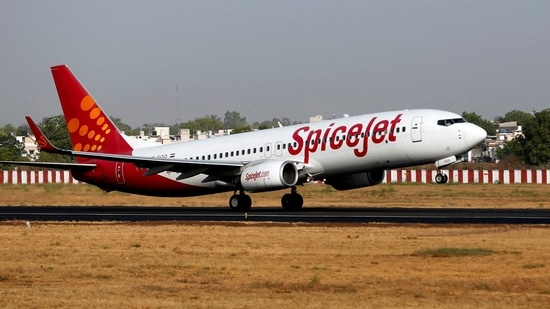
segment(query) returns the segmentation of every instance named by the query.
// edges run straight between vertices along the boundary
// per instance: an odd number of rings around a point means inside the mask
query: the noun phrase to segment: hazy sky
[[[488,120],[514,109],[526,111],[550,108],[550,0],[445,1],[391,0],[369,1],[258,1],[180,1],[34,1],[0,1],[0,124],[24,124],[24,115],[30,115],[38,121],[62,113],[50,72],[50,66],[66,63],[108,114],[119,118],[134,127],[159,122],[171,124],[213,114],[223,117],[227,110],[240,112],[250,123],[285,116],[292,120],[307,121],[311,115],[356,114],[406,108],[435,108],[458,112],[476,112]]]

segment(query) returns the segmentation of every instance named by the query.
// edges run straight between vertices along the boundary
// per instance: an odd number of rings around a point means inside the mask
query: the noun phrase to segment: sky
[[[434,0],[312,1],[290,0],[264,1],[252,0],[148,1],[2,0],[0,6],[0,126],[10,123],[16,126],[24,123],[24,116],[29,115],[38,121],[62,113],[50,71],[51,65],[66,64],[107,113],[134,127],[155,123],[174,124],[209,115],[218,115],[222,120],[226,111],[238,111],[249,123],[286,117],[294,121],[308,122],[310,116],[354,115],[397,109],[432,108],[457,112],[474,112],[488,120],[512,110],[530,111],[550,108],[550,1],[472,0],[450,1]]]

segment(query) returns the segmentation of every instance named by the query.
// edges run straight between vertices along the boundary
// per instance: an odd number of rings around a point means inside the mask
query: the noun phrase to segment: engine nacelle
[[[367,172],[354,174],[338,176],[327,179],[325,182],[330,185],[337,190],[347,190],[376,185],[382,183],[385,177],[385,170],[376,170]]]
[[[270,160],[245,168],[242,172],[240,178],[240,183],[245,191],[256,192],[275,190],[291,187],[297,184],[298,178],[298,172],[294,163],[290,161],[276,161]]]

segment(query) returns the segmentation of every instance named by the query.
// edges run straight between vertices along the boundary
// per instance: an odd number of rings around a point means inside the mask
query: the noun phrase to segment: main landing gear
[[[284,209],[289,211],[298,210],[302,208],[303,204],[303,197],[299,194],[297,192],[296,186],[292,186],[290,194],[284,194],[281,200],[281,204]],[[230,197],[229,202],[229,206],[231,210],[240,211],[246,211],[250,209],[252,204],[252,201],[249,195],[245,194],[244,190],[239,190],[239,194],[235,193]]]
[[[244,194],[244,190],[240,190],[238,195],[235,191],[235,194],[230,197],[229,202],[229,206],[231,210],[242,211],[246,211],[250,209],[252,204],[252,201],[249,195]]]
[[[436,174],[435,178],[435,182],[438,184],[444,184],[448,182],[448,177],[445,173],[444,175],[441,170],[438,170],[438,174]]]
[[[292,211],[293,210],[298,210],[302,208],[303,204],[303,197],[299,194],[297,192],[296,186],[291,187],[291,193],[289,194],[284,194],[281,199],[281,202],[283,209]]]

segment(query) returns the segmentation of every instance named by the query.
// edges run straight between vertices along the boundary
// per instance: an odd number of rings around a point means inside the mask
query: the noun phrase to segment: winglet
[[[71,152],[72,151],[63,150],[56,147],[48,140],[44,133],[40,130],[36,124],[32,119],[30,116],[25,117],[34,136],[41,150],[46,152],[64,154],[70,154]]]

